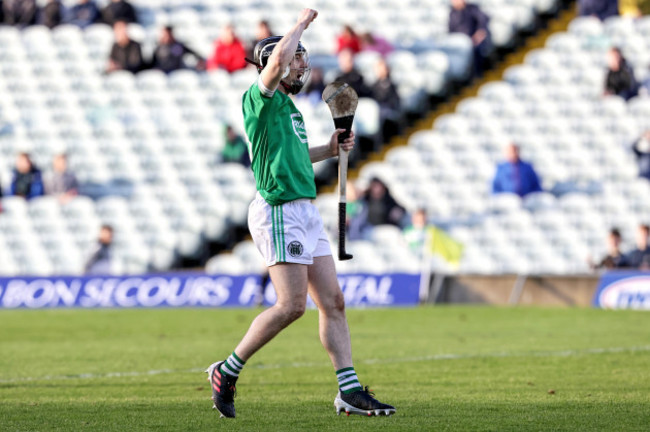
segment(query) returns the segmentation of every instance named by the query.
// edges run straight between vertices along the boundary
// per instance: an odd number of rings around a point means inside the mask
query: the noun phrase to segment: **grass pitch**
[[[333,401],[336,391],[335,374],[317,338],[317,312],[310,311],[249,361],[238,383],[237,419],[220,419],[211,406],[209,386],[202,371],[212,362],[227,357],[258,310],[92,310],[0,311],[0,429],[4,431],[95,430],[99,431],[168,430],[348,430],[470,430],[474,431],[571,430],[648,430],[650,423],[650,312],[571,309],[452,307],[402,309],[348,310],[356,369],[363,384],[369,384],[379,399],[395,405],[398,413],[391,417],[336,416]]]

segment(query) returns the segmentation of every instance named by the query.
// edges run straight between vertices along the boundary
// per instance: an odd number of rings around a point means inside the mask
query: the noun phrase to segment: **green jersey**
[[[251,145],[251,165],[256,181],[257,190],[269,205],[278,205],[301,198],[314,199],[316,195],[313,167],[309,155],[308,141],[302,115],[288,96],[279,91],[272,92],[260,88],[259,81],[250,87],[243,97],[243,110],[245,129]]]

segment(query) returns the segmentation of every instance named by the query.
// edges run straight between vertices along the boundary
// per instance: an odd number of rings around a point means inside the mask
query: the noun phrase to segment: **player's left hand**
[[[330,142],[330,149],[332,153],[332,156],[338,156],[339,152],[339,148],[338,137],[341,133],[345,132],[345,129],[336,129],[332,135]],[[343,141],[340,146],[344,151],[348,151],[352,150],[354,146],[355,136],[353,131],[350,131],[350,136]]]

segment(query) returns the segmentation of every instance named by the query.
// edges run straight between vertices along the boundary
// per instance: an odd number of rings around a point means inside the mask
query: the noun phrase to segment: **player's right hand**
[[[307,8],[303,9],[297,22],[305,25],[305,29],[307,29],[310,23],[318,16],[318,12],[315,10]]]

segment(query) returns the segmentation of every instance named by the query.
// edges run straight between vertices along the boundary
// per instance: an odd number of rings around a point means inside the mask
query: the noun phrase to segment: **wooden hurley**
[[[330,109],[334,122],[335,128],[340,129],[346,130],[338,136],[338,142],[341,143],[350,136],[353,121],[358,102],[358,96],[355,90],[346,83],[336,81],[326,86],[321,96]],[[338,226],[339,230],[338,257],[340,261],[352,259],[353,255],[347,253],[345,247],[346,211],[346,195],[348,163],[348,151],[344,151],[339,145],[339,170],[338,174],[339,186],[339,197],[338,210],[339,222]]]

